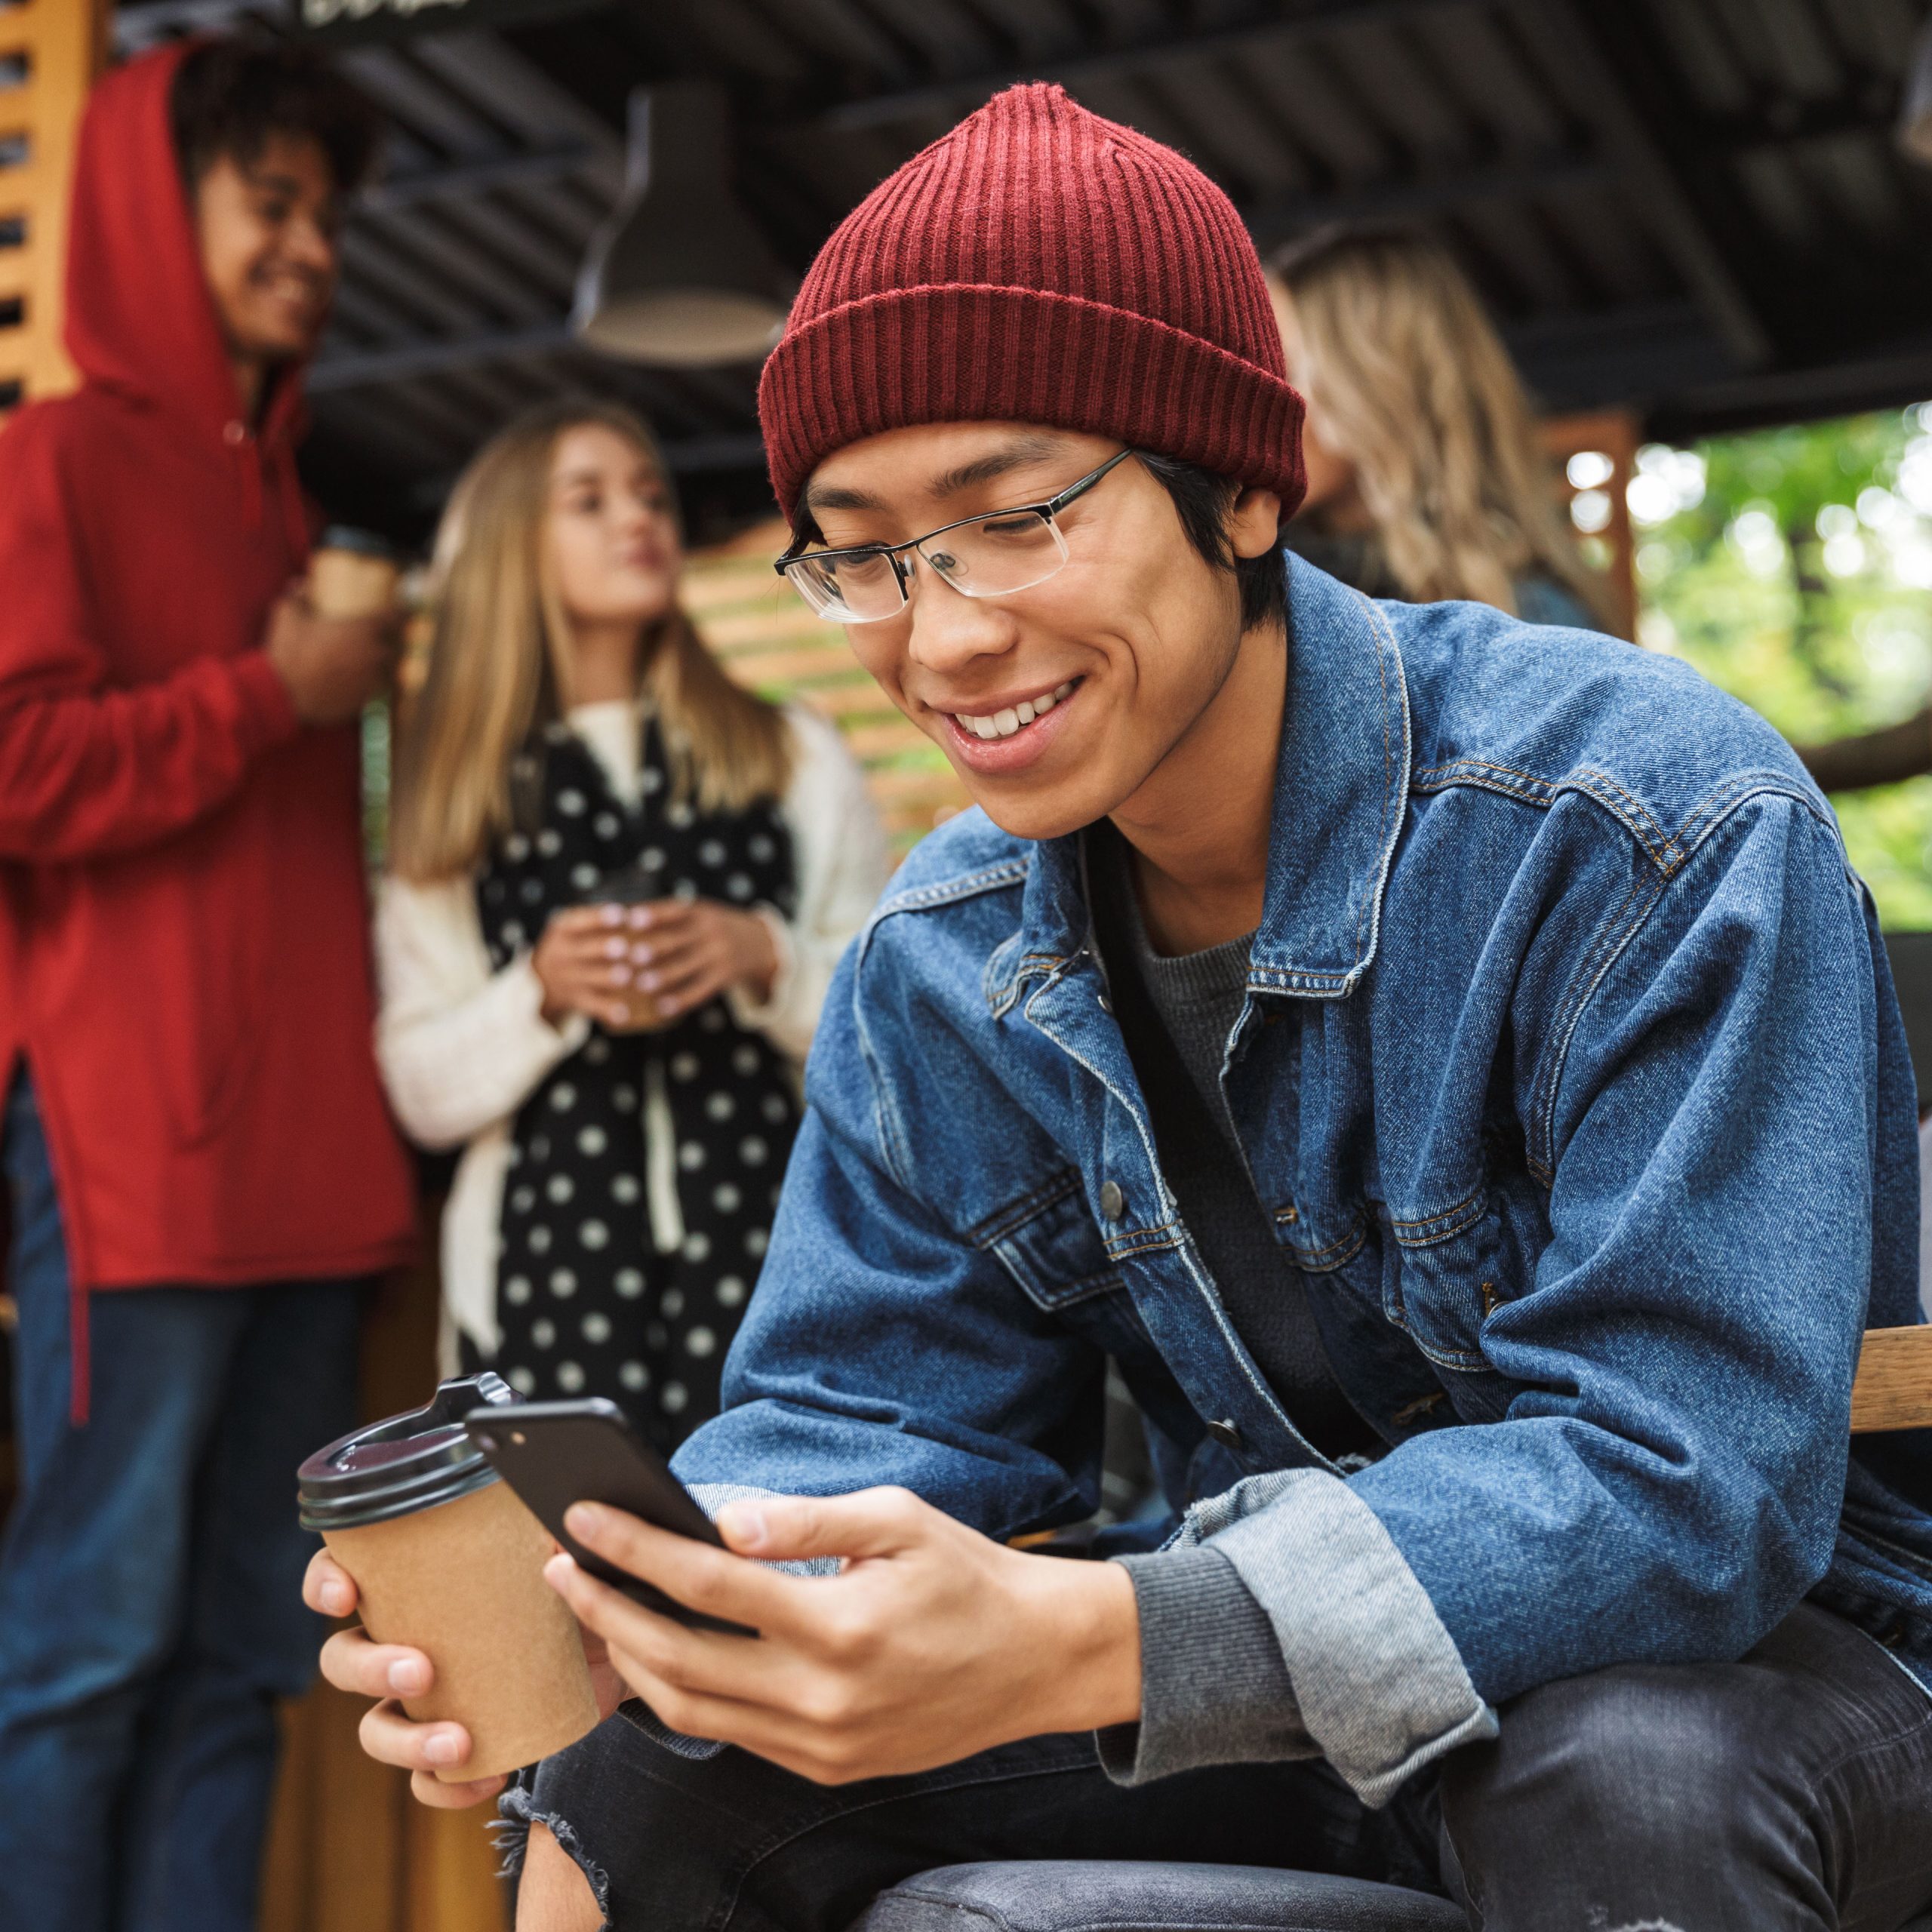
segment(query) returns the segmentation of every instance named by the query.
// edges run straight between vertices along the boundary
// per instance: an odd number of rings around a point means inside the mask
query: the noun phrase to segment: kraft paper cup
[[[396,607],[400,571],[394,555],[380,538],[340,527],[325,531],[310,558],[308,578],[309,605],[318,615],[329,617],[356,618],[386,615]]]
[[[498,1377],[488,1374],[443,1383],[433,1404],[355,1432],[309,1458],[298,1475],[303,1526],[319,1531],[331,1553],[358,1584],[362,1625],[376,1641],[422,1650],[435,1667],[432,1690],[402,1704],[416,1721],[457,1721],[469,1730],[473,1749],[462,1767],[436,1774],[443,1782],[464,1782],[511,1771],[574,1744],[598,1722],[598,1712],[574,1617],[540,1574],[555,1546],[548,1533],[479,1454],[461,1426],[461,1415],[487,1402],[512,1399]]]

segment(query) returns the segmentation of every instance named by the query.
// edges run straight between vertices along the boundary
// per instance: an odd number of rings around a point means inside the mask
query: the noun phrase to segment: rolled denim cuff
[[[1209,1546],[1226,1558],[1272,1624],[1301,1721],[1317,1747],[1366,1804],[1380,1807],[1418,1769],[1465,1743],[1497,1735],[1496,1715],[1475,1690],[1456,1646],[1428,1595],[1377,1517],[1343,1480],[1321,1470],[1303,1469],[1251,1480],[1189,1514],[1220,1518]]]
[[[1103,1767],[1115,1783],[1132,1786],[1205,1764],[1278,1761],[1318,1754],[1301,1719],[1272,1626],[1229,1562],[1211,1546],[1116,1558],[1134,1583],[1141,1643],[1143,1710],[1139,1722],[1102,1730],[1095,1738]]]

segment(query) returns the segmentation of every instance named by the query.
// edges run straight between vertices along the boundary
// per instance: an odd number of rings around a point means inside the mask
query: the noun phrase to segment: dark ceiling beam
[[[563,318],[554,321],[515,329],[490,329],[376,348],[335,352],[321,358],[311,365],[305,382],[308,392],[318,395],[444,374],[475,365],[546,354],[581,346]]]
[[[433,201],[466,198],[500,189],[534,186],[569,177],[603,157],[589,143],[572,142],[548,148],[488,158],[407,171],[381,179],[358,196],[357,208],[382,212]]]
[[[1244,55],[1264,44],[1281,45],[1363,24],[1400,24],[1444,11],[1491,11],[1498,0],[1312,0],[1291,15],[1273,10],[1241,24],[1207,31],[1163,35],[1020,69],[983,71],[926,82],[841,103],[812,118],[772,131],[783,134],[846,133],[874,129],[924,114],[956,111],[964,102],[977,103],[1007,87],[1031,82],[1053,82],[1074,88],[1098,81],[1137,75],[1165,60]]]
[[[249,20],[259,20],[285,29],[293,28],[294,11],[294,0],[150,0],[150,4],[115,8],[112,27],[115,51],[123,57],[139,53],[178,34],[228,30]]]
[[[1586,103],[1608,154],[1619,162],[1638,208],[1721,340],[1742,369],[1757,369],[1773,358],[1774,340],[1754,301],[1640,110],[1580,17],[1574,0],[1508,0],[1509,15],[1547,73],[1565,75],[1573,84],[1573,97]]]
[[[1329,223],[1353,223],[1427,217],[1489,204],[1524,202],[1545,195],[1614,186],[1620,178],[1618,170],[1606,160],[1589,154],[1574,153],[1438,176],[1414,177],[1300,193],[1242,206],[1240,211],[1259,248],[1266,250],[1291,236]]]

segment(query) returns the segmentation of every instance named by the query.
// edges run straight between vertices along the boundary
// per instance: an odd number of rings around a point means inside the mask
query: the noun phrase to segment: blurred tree
[[[1828,789],[1932,769],[1932,415],[1930,403],[1909,409],[1714,439],[1686,451],[1654,445],[1641,451],[1629,492],[1643,607],[1638,634],[1647,647],[1675,652],[1748,703],[1806,750]],[[1932,928],[1932,777],[1834,795],[1852,860],[1871,885],[1890,928]]]

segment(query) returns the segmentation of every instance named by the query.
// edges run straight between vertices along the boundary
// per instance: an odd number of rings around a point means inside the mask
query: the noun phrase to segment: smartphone
[[[601,1397],[580,1400],[492,1405],[470,1411],[464,1427],[483,1454],[540,1521],[587,1573],[609,1584],[643,1607],[693,1627],[743,1635],[756,1635],[743,1626],[694,1611],[580,1546],[564,1527],[565,1512],[579,1500],[606,1504],[670,1532],[721,1548],[721,1540],[709,1518],[674,1476],[663,1457],[636,1435],[616,1404]]]

